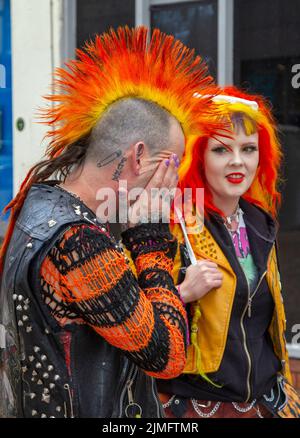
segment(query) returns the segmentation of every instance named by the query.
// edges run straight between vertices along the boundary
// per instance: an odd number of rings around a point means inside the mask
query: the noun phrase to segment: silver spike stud
[[[50,389],[54,389],[55,388],[55,384],[54,383],[50,383],[49,386]]]
[[[28,333],[32,332],[32,326],[27,326],[26,329],[27,334]]]
[[[36,367],[38,369],[42,368],[42,364],[39,362],[37,362]]]
[[[54,370],[54,366],[53,365],[49,365],[47,369],[49,370],[47,371],[53,371]]]
[[[37,373],[34,369],[32,372],[32,376],[37,376]]]
[[[13,294],[12,298],[13,298],[14,301],[16,301],[18,297],[18,295],[17,294]]]
[[[22,320],[26,322],[29,318],[28,317],[27,315],[23,315],[22,318]]]
[[[42,377],[45,379],[48,379],[49,378],[49,374],[47,373],[43,373]]]
[[[20,327],[24,325],[22,321],[20,319],[18,322],[18,326]]]
[[[50,392],[48,388],[44,388],[43,391],[44,394],[49,394]]]
[[[41,414],[41,418],[47,418],[47,415],[43,413]]]
[[[56,409],[57,412],[61,412],[62,409],[61,406],[57,406]]]
[[[20,305],[19,304],[16,308],[16,310],[21,311],[22,311],[22,306]]]
[[[32,410],[31,414],[33,415],[31,416],[36,416],[37,415],[37,411],[36,410]]]
[[[29,370],[28,369],[27,366],[23,366],[22,368],[22,372],[25,373]]]
[[[22,295],[18,295],[18,301],[22,301],[24,297]]]
[[[34,393],[30,393],[29,397],[30,395],[30,399],[34,399],[36,396],[36,394]]]
[[[39,352],[40,351],[40,347],[36,346],[35,345],[33,349],[35,353]]]
[[[45,334],[50,334],[50,332],[48,328],[45,329]]]
[[[42,402],[44,402],[48,404],[50,403],[50,395],[46,394],[42,394]]]
[[[48,225],[50,229],[51,228],[57,224],[58,223],[54,220],[52,219],[48,221]]]
[[[59,375],[55,375],[54,377],[54,381],[58,381],[60,378],[60,376]]]
[[[28,248],[32,248],[33,246],[34,245],[30,242],[25,246]]]
[[[25,305],[29,305],[30,300],[28,299],[30,298],[28,298],[24,300]]]
[[[42,361],[46,361],[47,360],[47,356],[46,355],[42,355],[41,358]]]
[[[32,362],[34,361],[35,357],[31,355],[29,357],[29,361]]]
[[[42,385],[43,384],[42,380],[39,379],[37,382],[37,385]]]

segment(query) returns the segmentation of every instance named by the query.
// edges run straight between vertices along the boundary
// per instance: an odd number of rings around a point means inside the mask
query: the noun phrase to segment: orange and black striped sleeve
[[[123,243],[130,253],[136,269],[136,276],[132,271],[124,253],[121,248],[117,247],[111,237],[96,226],[88,224],[72,226],[54,246],[43,261],[41,268],[42,289],[45,302],[51,307],[51,311],[56,318],[80,319],[89,325],[110,344],[122,350],[133,361],[153,377],[171,379],[182,373],[185,364],[186,346],[186,314],[172,278],[173,262],[177,247],[177,241],[170,233],[168,224],[143,224],[129,229],[122,234]]]

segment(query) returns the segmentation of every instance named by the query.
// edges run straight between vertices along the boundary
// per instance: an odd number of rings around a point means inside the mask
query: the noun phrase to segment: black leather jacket
[[[163,416],[161,406],[158,400],[154,379],[148,376],[117,349],[113,347],[86,325],[71,324],[62,328],[51,315],[47,307],[41,299],[39,277],[40,266],[46,254],[53,244],[72,224],[85,222],[83,209],[78,215],[78,207],[74,203],[75,198],[47,184],[31,187],[19,217],[7,252],[1,285],[0,306],[0,417],[121,417],[141,415],[143,417],[154,418]],[[70,357],[66,358],[66,344]],[[90,218],[92,213],[87,209]],[[133,399],[129,398],[132,393]]]

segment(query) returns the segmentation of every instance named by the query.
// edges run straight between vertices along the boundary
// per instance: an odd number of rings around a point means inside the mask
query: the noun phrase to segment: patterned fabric
[[[243,218],[243,214],[241,214],[239,219],[239,223],[236,231],[230,232],[233,242],[236,254],[243,270],[245,274],[251,289],[254,289],[257,283],[258,279],[258,272],[256,267],[250,250],[250,246],[248,238],[246,226]]]
[[[171,275],[177,242],[170,233],[167,224],[141,225],[128,230],[122,235],[124,244],[130,252],[136,267],[137,277],[135,277],[121,248],[115,244],[107,232],[94,225],[85,224],[71,227],[49,252],[41,267],[41,283],[43,297],[53,316],[63,325],[73,322],[89,325],[110,344],[123,350],[128,357],[153,377],[168,378],[174,377],[182,372],[185,363],[186,335],[185,312],[172,279]]]

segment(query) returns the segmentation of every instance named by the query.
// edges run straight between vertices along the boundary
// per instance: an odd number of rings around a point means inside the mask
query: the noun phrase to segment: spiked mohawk
[[[211,97],[218,92],[207,72],[207,67],[199,56],[195,56],[194,50],[190,50],[172,36],[166,35],[155,29],[149,42],[148,31],[144,26],[133,30],[126,27],[96,37],[95,41],[87,43],[84,50],[77,50],[77,59],[67,63],[65,68],[57,69],[53,86],[53,94],[45,96],[52,105],[40,111],[43,123],[47,124],[50,128],[46,136],[50,141],[46,153],[46,159],[31,168],[16,196],[4,210],[11,210],[10,223],[0,253],[0,273],[3,266],[5,254],[12,234],[15,222],[19,214],[27,194],[32,184],[46,180],[55,172],[59,171],[65,176],[70,166],[65,157],[71,151],[73,164],[85,158],[80,144],[92,130],[110,105],[120,99],[128,97],[136,97],[154,102],[166,110],[178,120],[186,136],[194,135],[204,135],[221,127],[216,117],[216,110]],[[201,92],[203,99],[193,99],[194,92]]]
[[[172,36],[166,35],[155,29],[148,44],[148,30],[144,26],[133,30],[126,27],[96,37],[95,41],[87,43],[84,50],[77,50],[77,60],[70,61],[67,65],[68,69],[57,69],[54,85],[54,94],[46,97],[49,101],[56,103],[53,107],[42,111],[43,120],[53,128],[46,134],[51,140],[47,153],[52,157],[59,155],[63,149],[91,131],[108,107],[117,100],[128,97],[136,97],[151,101],[164,108],[179,121],[186,136],[195,133],[205,134],[209,128],[213,129],[216,122],[211,116],[213,111],[210,96],[199,99],[192,99],[193,94],[200,91],[204,96],[215,94],[217,89],[212,85],[212,78],[207,75],[207,68],[199,56],[194,57],[194,50],[190,50]]]

